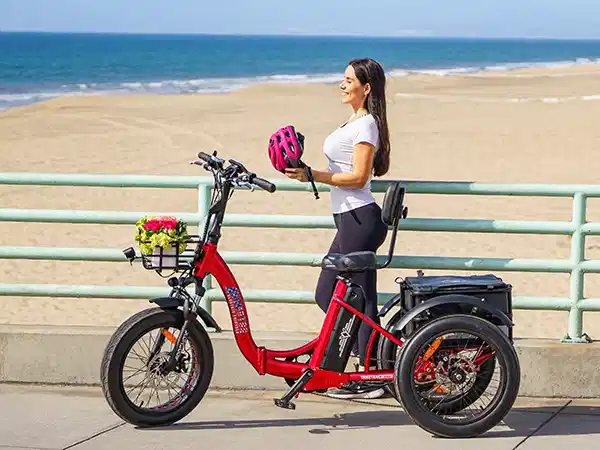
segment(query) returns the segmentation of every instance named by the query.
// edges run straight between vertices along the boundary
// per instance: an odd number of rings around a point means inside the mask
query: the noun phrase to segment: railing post
[[[199,233],[201,236],[205,225],[205,220],[209,210],[211,201],[211,186],[204,184],[198,185],[198,213],[205,218],[198,223]],[[209,294],[207,292],[202,299],[201,306],[211,314],[212,314],[212,302]],[[204,288],[208,291],[212,288],[212,276],[208,274],[203,283]]]
[[[577,192],[573,198],[572,221],[575,227],[571,241],[571,261],[574,265],[570,277],[570,292],[571,308],[569,312],[568,329],[567,335],[563,338],[562,342],[567,343],[586,343],[591,342],[589,336],[582,332],[583,312],[580,308],[579,303],[584,297],[584,273],[580,265],[585,259],[585,236],[582,231],[582,227],[586,222],[586,196],[581,192]]]

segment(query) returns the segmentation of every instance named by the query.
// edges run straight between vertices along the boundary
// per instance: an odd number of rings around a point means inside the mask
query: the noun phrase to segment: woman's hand
[[[285,174],[288,178],[297,180],[301,182],[307,182],[308,180],[304,169],[302,168],[289,168],[285,169]]]

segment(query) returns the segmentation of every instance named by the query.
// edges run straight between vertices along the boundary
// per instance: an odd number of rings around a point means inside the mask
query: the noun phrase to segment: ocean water
[[[409,71],[424,71],[438,74],[467,73],[483,70],[503,71],[526,67],[546,67],[600,62],[600,41],[448,39],[436,38],[380,38],[346,37],[165,35],[38,33],[0,33],[0,110],[60,96],[141,93],[171,94],[178,93],[227,92],[252,83],[298,83],[315,82],[338,83],[349,60],[356,57],[371,57],[381,62],[389,76],[403,76]]]

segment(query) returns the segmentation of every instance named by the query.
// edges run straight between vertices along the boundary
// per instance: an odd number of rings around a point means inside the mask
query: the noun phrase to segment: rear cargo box
[[[484,301],[489,305],[499,310],[512,319],[512,286],[493,274],[457,276],[448,275],[438,276],[424,276],[408,277],[399,281],[401,296],[401,308],[407,312],[420,304],[438,296],[450,294],[468,295]],[[423,313],[415,321],[407,327],[406,332],[411,333],[417,327],[422,326],[423,322],[432,318]],[[471,313],[472,306],[459,309],[450,306],[449,313],[456,312]],[[512,329],[502,326],[503,331],[512,339]],[[483,316],[500,327],[501,323],[496,319],[489,316]]]

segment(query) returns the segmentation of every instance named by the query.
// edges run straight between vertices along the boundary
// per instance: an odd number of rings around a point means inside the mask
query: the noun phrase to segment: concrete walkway
[[[306,394],[296,399],[297,409],[293,411],[276,408],[271,399],[284,391],[210,391],[193,413],[180,422],[169,427],[141,430],[123,422],[111,412],[98,388],[30,386],[0,384],[0,450],[19,449],[135,450],[140,449],[271,449],[298,450],[337,449],[447,449],[488,449],[551,450],[556,449],[597,450],[600,446],[600,400],[536,399],[520,399],[502,424],[479,438],[467,440],[436,439],[413,424],[394,400],[344,401]]]

